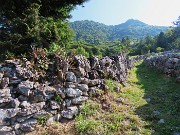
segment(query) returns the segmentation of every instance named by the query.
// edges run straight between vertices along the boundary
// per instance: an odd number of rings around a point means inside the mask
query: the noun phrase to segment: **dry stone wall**
[[[92,96],[98,96],[99,91],[109,90],[105,83],[105,78],[111,78],[119,82],[124,85],[126,81],[129,69],[131,69],[133,65],[133,61],[129,59],[124,54],[120,54],[115,56],[109,57],[105,57],[100,59],[95,57],[87,59],[87,58],[81,55],[78,55],[73,58],[71,62],[67,60],[62,59],[62,57],[56,57],[54,65],[56,72],[50,72],[45,75],[47,76],[42,75],[38,70],[33,68],[31,61],[11,60],[6,60],[5,63],[0,65],[0,135],[19,135],[28,132],[33,131],[38,121],[42,119],[39,118],[48,118],[45,125],[48,125],[56,121],[60,122],[64,119],[72,119],[75,115],[79,113],[79,105],[81,105],[83,101],[85,101]]]
[[[145,63],[146,64],[151,67],[155,68],[163,72],[163,73],[176,78],[177,82],[180,82],[180,53],[165,52],[161,55],[159,55],[148,58],[144,61]]]

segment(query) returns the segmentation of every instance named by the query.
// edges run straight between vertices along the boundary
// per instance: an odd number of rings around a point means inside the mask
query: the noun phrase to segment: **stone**
[[[80,55],[76,55],[74,58],[74,63],[78,64],[77,65],[77,67],[81,67],[82,68],[87,72],[89,72],[91,67],[90,68],[90,63],[88,59],[84,56]]]
[[[22,117],[24,116],[20,116],[15,120],[20,123],[24,122],[34,116],[32,115],[27,115],[29,116],[26,116]]]
[[[136,126],[133,126],[132,129],[134,131],[138,131],[140,129]]]
[[[87,73],[86,73],[85,69],[81,67],[77,67],[77,68],[73,70],[73,71],[77,78],[78,77],[82,77],[86,76]]]
[[[43,93],[46,101],[51,99],[54,98],[56,91],[57,90],[53,87],[49,86],[45,86],[43,90],[44,92]]]
[[[57,95],[61,96],[62,99],[65,99],[66,95],[65,97],[65,93],[61,90],[59,88],[56,92]]]
[[[55,120],[55,121],[59,122],[62,117],[61,114],[57,114],[54,116]]]
[[[36,103],[32,104],[27,108],[22,109],[18,114],[18,115],[23,116],[27,116],[38,112],[44,108],[45,104],[45,102],[39,102],[41,103]]]
[[[16,79],[12,80],[12,78],[9,83],[11,85],[15,85],[21,83],[22,80],[20,79]]]
[[[91,60],[90,61],[91,69],[99,69],[99,59],[97,57],[93,57],[89,59]]]
[[[52,117],[51,112],[43,110],[42,110],[38,112],[34,114],[33,113],[33,118],[37,118],[36,119],[40,117],[45,117],[43,116],[47,117],[51,117],[51,115]],[[52,110],[51,109],[51,111],[52,111]],[[55,113],[56,115],[56,112]]]
[[[8,87],[7,86],[9,85],[9,78],[7,77],[5,77],[1,79],[0,87],[3,89]]]
[[[176,132],[174,133],[172,134],[174,135],[180,135],[180,132]]]
[[[180,77],[179,75],[176,79],[176,82],[180,83]]]
[[[20,104],[19,100],[18,99],[18,98],[11,100],[10,105],[12,108],[18,108]]]
[[[72,82],[76,82],[77,80],[75,74],[72,72],[67,72],[66,75],[66,81]]]
[[[39,77],[36,72],[35,75],[31,70],[27,68],[21,67],[21,65],[16,65],[16,70],[18,77],[21,77],[25,79],[33,78],[37,80],[38,80]]]
[[[60,104],[59,106],[58,102],[54,101],[50,101],[50,106],[52,110],[56,109],[60,109]]]
[[[20,130],[19,131],[20,127],[20,124],[18,123],[16,123],[13,127],[14,130],[16,135],[21,135],[22,134]]]
[[[100,96],[103,91],[101,90],[97,87],[90,87],[89,89],[89,93],[88,91],[90,97],[96,97]]]
[[[160,115],[160,112],[156,110],[152,112],[154,113],[152,114],[156,115]]]
[[[44,96],[39,94],[39,95],[34,94],[32,97],[32,103],[44,102],[43,101],[45,100]]]
[[[0,80],[3,78],[4,74],[0,72]]]
[[[88,86],[93,87],[93,86],[97,86],[97,85],[101,84],[101,80],[99,79],[93,79],[95,80],[90,80]]]
[[[83,84],[89,84],[89,81],[91,81],[87,78],[80,78],[80,82]]]
[[[0,126],[0,135],[16,135],[12,128],[13,127],[5,126]]]
[[[78,90],[79,88],[82,92],[86,92],[90,89],[89,88],[87,84],[78,84]]]
[[[148,102],[152,101],[151,100],[151,98],[146,98],[145,100]]]
[[[89,72],[88,71],[89,79],[93,80],[99,78],[99,75],[97,71],[95,70],[91,70],[93,71]]]
[[[11,72],[12,70],[12,68],[8,67],[3,67],[2,66],[1,71],[6,72]]]
[[[47,120],[46,125],[48,126],[55,122],[59,122],[61,118],[61,115],[59,114],[54,115],[56,116],[51,117]]]
[[[76,85],[72,82],[65,82],[65,87],[68,88],[76,88]]]
[[[9,132],[13,130],[12,127],[8,126],[0,126],[0,134],[3,132]]]
[[[144,63],[149,66],[158,70],[159,70],[165,74],[169,76],[172,76],[176,78],[180,75],[180,71],[179,69],[180,65],[180,61],[179,54],[174,53],[176,52],[172,52],[170,53],[164,53],[161,55],[154,56],[145,60]]]
[[[73,119],[72,118],[79,113],[77,106],[73,106],[71,107],[67,107],[67,110],[62,111],[62,115],[61,113],[62,117],[69,119]]]
[[[14,109],[0,109],[0,120],[2,120],[6,118],[11,118],[17,115],[20,110],[20,108],[16,108]]]
[[[22,95],[21,95],[18,97],[19,101],[27,101],[28,99],[28,98]]]
[[[28,124],[22,124],[21,123],[20,128],[23,132],[31,132],[35,130],[35,129],[32,125]]]
[[[20,107],[22,108],[26,108],[30,107],[30,103],[26,101],[22,101],[24,102],[21,102]]]
[[[112,62],[112,60],[107,56],[103,58],[100,60],[100,63],[102,63],[102,66],[106,67],[110,67]]]
[[[116,102],[123,103],[125,102],[125,99],[121,97],[120,97],[116,99]]]
[[[88,100],[88,97],[81,96],[73,99],[72,98],[72,103],[76,105],[77,104],[82,104],[82,102]]]
[[[55,118],[54,117],[50,117],[46,122],[46,125],[49,126],[53,123],[55,122]]]
[[[120,92],[120,87],[116,85],[114,88],[115,91]]]
[[[157,122],[160,124],[164,124],[165,123],[164,119],[161,119]]]
[[[65,103],[67,107],[70,107],[72,103],[72,101],[68,99],[65,99]]]
[[[11,96],[10,91],[10,89],[8,88],[4,88],[6,89],[1,89],[0,91],[0,95],[1,99],[3,97],[10,97]]]
[[[29,80],[25,81],[22,81],[18,86],[18,92],[23,95],[28,97],[30,95],[31,91],[31,90],[33,87],[34,82],[30,82]]]
[[[3,108],[9,108],[11,106],[9,106],[11,101],[14,100],[10,97],[8,97],[0,99],[0,107]]]
[[[82,95],[82,91],[78,90],[80,89],[67,88],[66,89],[66,93],[68,97],[78,97]]]

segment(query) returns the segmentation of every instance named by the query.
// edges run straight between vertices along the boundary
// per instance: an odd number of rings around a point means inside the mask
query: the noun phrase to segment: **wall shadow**
[[[147,67],[143,64],[141,64],[137,66],[137,72],[138,84],[142,84],[142,89],[144,89],[144,100],[145,98],[147,102],[148,103],[143,106],[137,108],[136,110],[136,114],[144,120],[144,121],[151,123],[144,128],[148,129],[151,129],[153,133],[151,134],[154,135],[175,135],[176,133],[180,133],[180,83],[175,82],[175,79],[167,76],[151,68]]]

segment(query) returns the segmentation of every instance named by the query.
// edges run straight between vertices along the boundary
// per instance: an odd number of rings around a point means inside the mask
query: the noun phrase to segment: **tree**
[[[180,15],[177,20],[172,23],[176,26],[180,26]]]
[[[76,5],[81,4],[88,0],[5,0],[1,0],[0,3],[0,42],[0,47],[2,51],[6,50],[11,51],[15,53],[23,53],[29,50],[32,43],[38,47],[47,48],[53,43],[57,43],[64,47],[66,43],[69,39],[71,34],[68,24],[67,20],[70,16],[70,11],[73,10]]]
[[[158,35],[157,40],[157,46],[165,49],[166,47],[167,49],[167,43],[166,39],[168,38],[166,38],[164,33],[162,32]]]

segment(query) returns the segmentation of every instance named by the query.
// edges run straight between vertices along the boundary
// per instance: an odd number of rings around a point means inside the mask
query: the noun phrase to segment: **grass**
[[[45,128],[44,133],[57,135],[61,135],[65,134],[70,135],[135,135],[139,134],[144,135],[170,135],[176,132],[180,132],[180,84],[176,83],[174,79],[166,76],[154,70],[144,66],[142,63],[138,63],[130,72],[129,79],[126,87],[122,87],[120,91],[115,91],[114,87],[118,84],[109,79],[105,81],[110,88],[109,92],[105,95],[101,95],[98,99],[92,99],[82,104],[80,114],[76,116],[75,120],[68,122],[70,123],[61,124],[63,123],[53,125]],[[158,123],[159,119],[164,119],[165,123]],[[156,115],[152,112],[157,110],[161,114]],[[145,99],[151,99],[148,101]]]

